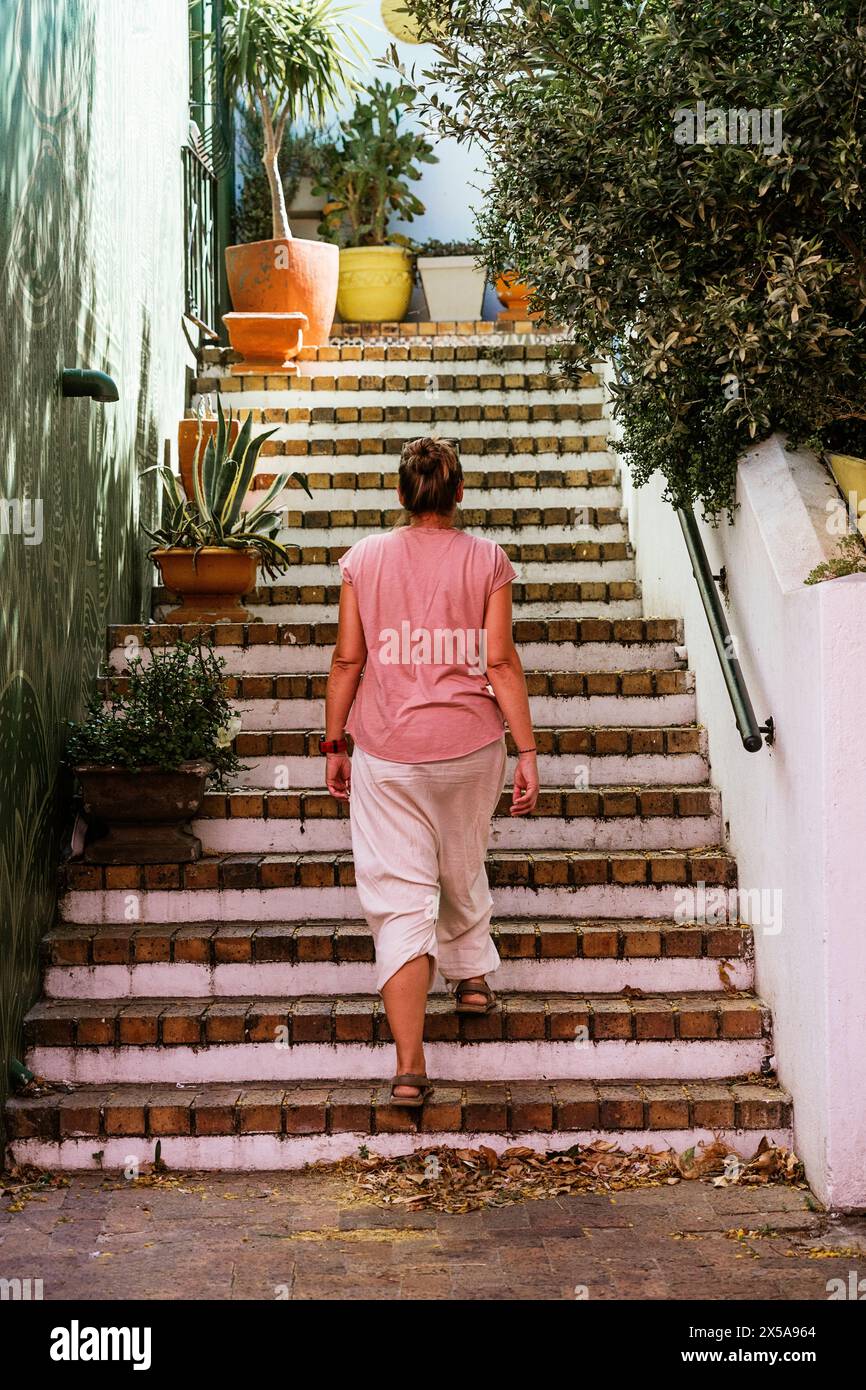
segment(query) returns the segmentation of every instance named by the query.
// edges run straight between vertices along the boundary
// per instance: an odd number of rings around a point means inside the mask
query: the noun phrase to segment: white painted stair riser
[[[363,915],[355,887],[291,887],[279,888],[167,890],[70,890],[60,899],[60,920],[70,923],[93,924],[133,920],[142,924],[200,922],[231,922],[246,921],[279,922],[302,919],[313,921],[355,920]],[[494,915],[518,917],[541,915],[555,920],[579,918],[678,920],[684,912],[683,891],[671,886],[598,884],[575,887],[495,887],[492,891]]]
[[[428,1130],[418,1133],[384,1133],[373,1137],[350,1132],[331,1135],[283,1136],[263,1134],[193,1137],[161,1137],[161,1157],[169,1169],[180,1171],[296,1171],[316,1162],[330,1162],[356,1155],[361,1144],[377,1155],[396,1156],[422,1148],[442,1145],[457,1149],[482,1146],[501,1152],[516,1143],[542,1152],[613,1140],[625,1151],[650,1145],[654,1149],[681,1152],[690,1147],[721,1141],[746,1161],[754,1155],[758,1135],[753,1131],[728,1130],[717,1133],[697,1128],[669,1130],[520,1132],[520,1136]],[[95,1139],[68,1138],[59,1143],[34,1139],[14,1141],[11,1148],[14,1161],[50,1170],[58,1168],[74,1171],[128,1169],[130,1154],[145,1162],[153,1159],[155,1139],[128,1136],[98,1140],[100,1161],[94,1160]],[[761,1130],[770,1144],[793,1148],[793,1133],[790,1128]]]
[[[225,964],[212,967],[183,962],[144,962],[133,965],[51,966],[44,976],[47,998],[82,1000],[104,999],[281,997],[290,998],[313,995],[342,996],[376,993],[376,971],[373,962],[345,962]],[[504,960],[490,980],[497,990],[591,993],[615,993],[629,987],[647,993],[716,991],[720,984],[720,960],[709,958],[660,958],[594,959]],[[754,968],[744,959],[725,962],[725,974],[733,988],[747,990],[754,987]],[[432,994],[444,994],[444,984],[438,976]]]
[[[497,818],[493,823],[490,840],[491,849],[559,849],[617,851],[692,849],[720,842],[722,830],[719,810],[707,817],[620,817],[604,820],[581,816],[569,820],[550,818]],[[349,821],[313,817],[303,821],[287,819],[201,818],[193,822],[194,833],[199,836],[206,854],[239,853],[257,854],[347,851],[352,848]]]

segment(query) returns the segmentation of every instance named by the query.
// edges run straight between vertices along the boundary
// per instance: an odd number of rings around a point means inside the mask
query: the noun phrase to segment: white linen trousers
[[[350,814],[356,886],[375,944],[378,991],[408,961],[427,954],[431,959],[428,989],[432,985],[438,968],[450,987],[462,980],[496,970],[501,960],[489,932],[493,904],[484,864],[492,817],[505,783],[506,750],[504,737],[460,758],[423,763],[399,763],[374,757],[355,745],[352,758]]]

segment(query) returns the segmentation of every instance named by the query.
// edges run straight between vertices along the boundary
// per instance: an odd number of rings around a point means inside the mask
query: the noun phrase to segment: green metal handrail
[[[224,85],[222,34],[224,0],[195,0],[190,6],[190,115],[198,133],[190,142],[199,158],[197,167],[185,153],[185,195],[188,199],[186,228],[188,277],[188,298],[194,305],[190,317],[206,327],[205,337],[226,339],[222,316],[231,309],[225,265],[225,248],[234,241],[235,200],[234,107]],[[198,264],[194,258],[199,254],[207,264]]]
[[[758,725],[743,673],[734,649],[734,644],[704,546],[697,521],[691,508],[678,508],[677,512],[694,574],[733,709],[734,715],[744,748],[750,752],[761,751],[764,741],[769,745],[773,744],[775,731],[773,718],[769,717],[764,725]]]

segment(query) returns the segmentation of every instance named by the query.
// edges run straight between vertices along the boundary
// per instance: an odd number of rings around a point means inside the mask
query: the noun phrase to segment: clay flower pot
[[[164,587],[183,598],[181,605],[167,613],[164,621],[170,623],[200,622],[205,623],[249,621],[251,614],[240,604],[241,597],[255,590],[259,558],[256,549],[239,549],[228,547],[204,547],[198,552],[195,563],[193,549],[175,548],[154,551],[153,558],[159,567]]]
[[[284,313],[233,311],[223,316],[232,348],[244,359],[242,363],[231,365],[232,375],[252,374],[263,375],[299,371],[294,361],[303,347],[308,321],[305,313],[289,312]]]
[[[230,246],[225,251],[227,275],[233,308],[239,313],[304,313],[309,321],[304,333],[304,346],[318,346],[327,343],[335,312],[339,267],[339,249],[331,243],[294,238],[268,240]]]
[[[84,858],[91,862],[105,864],[138,863],[178,863],[196,861],[201,855],[201,843],[189,828],[189,822],[199,811],[212,765],[206,762],[187,762],[175,771],[165,772],[152,767],[135,770],[84,764],[74,769],[82,789],[85,814],[107,824],[107,834],[84,847]]]
[[[190,502],[194,500],[193,476],[193,465],[200,427],[205,448],[208,438],[216,433],[217,419],[194,419],[180,420],[178,431],[178,453],[180,473],[185,493]],[[228,431],[231,442],[236,440],[239,430],[239,421],[233,420]]]
[[[413,281],[411,257],[402,246],[363,246],[341,249],[339,261],[339,285],[337,307],[343,323],[400,322],[405,318],[411,298]]]
[[[535,291],[533,286],[520,280],[515,272],[506,272],[497,279],[495,286],[496,294],[505,307],[498,315],[498,321],[535,321],[541,318],[541,312],[530,312],[529,302]]]

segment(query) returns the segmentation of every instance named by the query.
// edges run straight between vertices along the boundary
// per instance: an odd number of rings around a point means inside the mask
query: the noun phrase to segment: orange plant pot
[[[259,560],[257,550],[223,547],[203,547],[193,564],[194,550],[174,548],[155,551],[153,557],[160,571],[164,587],[182,599],[181,605],[166,614],[165,621],[169,623],[201,622],[206,623],[251,621],[251,615],[241,604],[242,597],[255,591]]]
[[[306,315],[296,311],[276,313],[265,312],[233,311],[222,316],[232,347],[244,360],[240,363],[232,364],[231,371],[233,375],[255,374],[262,375],[299,372],[295,360],[303,346],[308,323]]]
[[[520,280],[514,272],[506,272],[497,279],[495,286],[496,294],[505,307],[498,315],[499,321],[516,321],[520,320],[535,321],[541,318],[541,312],[530,312],[529,303],[536,287]]]
[[[339,271],[339,248],[331,243],[298,239],[276,239],[229,246],[225,252],[227,275],[233,308],[240,313],[277,313],[300,312],[306,315],[309,322],[304,334],[304,346],[319,346],[327,343],[335,312]]]
[[[199,431],[201,427],[204,448],[209,438],[216,433],[218,421],[214,419],[185,419],[179,422],[178,433],[178,455],[180,472],[185,494],[190,501],[194,501],[193,466]],[[235,441],[239,432],[239,422],[235,419],[231,424],[229,434],[231,442]]]

